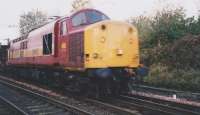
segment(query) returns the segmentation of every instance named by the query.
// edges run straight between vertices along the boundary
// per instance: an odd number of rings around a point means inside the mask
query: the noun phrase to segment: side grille
[[[83,32],[79,33],[77,33],[70,35],[69,42],[69,59],[70,63],[74,66],[79,66],[83,65],[83,59],[84,61],[83,56],[83,52],[84,54],[83,49],[84,49],[83,44],[84,43],[83,40]]]

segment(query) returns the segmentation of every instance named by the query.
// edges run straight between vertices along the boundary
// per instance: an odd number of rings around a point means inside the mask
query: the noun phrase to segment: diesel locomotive
[[[23,78],[37,79],[39,81],[62,86],[70,90],[75,90],[79,92],[94,92],[97,94],[112,94],[122,92],[127,92],[129,89],[129,84],[132,78],[136,77],[135,71],[139,65],[139,46],[137,29],[130,24],[123,22],[110,20],[110,18],[98,10],[92,9],[83,9],[67,17],[61,17],[43,26],[33,30],[27,34],[11,41],[8,50],[8,59],[6,64],[9,71],[19,75]]]

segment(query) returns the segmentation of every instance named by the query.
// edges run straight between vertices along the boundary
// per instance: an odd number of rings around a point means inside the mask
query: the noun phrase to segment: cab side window
[[[61,22],[60,31],[60,35],[63,36],[67,34],[67,25],[66,21],[62,21],[64,22]]]
[[[82,12],[76,15],[72,18],[72,24],[75,28],[77,26],[86,25],[87,24],[87,20],[86,16],[84,12]]]
[[[48,55],[52,53],[52,33],[48,34],[47,34],[43,36],[43,53],[44,55]]]

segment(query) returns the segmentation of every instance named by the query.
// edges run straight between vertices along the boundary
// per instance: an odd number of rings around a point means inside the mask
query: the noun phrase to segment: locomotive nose
[[[135,28],[131,25],[126,23],[114,21],[105,21],[91,25],[85,29],[84,36],[84,40],[85,66],[89,68],[96,68],[115,67],[137,67],[139,63],[138,48],[138,37],[136,28]]]

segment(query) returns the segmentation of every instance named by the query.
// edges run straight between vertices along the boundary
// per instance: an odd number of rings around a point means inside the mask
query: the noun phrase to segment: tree
[[[91,1],[89,0],[74,0],[72,3],[72,12],[74,12],[81,9],[86,8],[92,7],[91,6]]]
[[[185,20],[185,14],[183,8],[179,8],[173,9],[165,8],[156,12],[155,16],[152,17],[142,16],[134,18],[131,19],[132,23],[133,24],[137,27],[139,31],[140,37],[142,40],[143,46],[147,46],[151,47],[164,45],[173,41],[180,38],[185,35],[187,31],[186,26],[187,20]]]
[[[20,18],[19,24],[20,28],[20,31],[21,35],[24,35],[28,33],[32,30],[41,26],[41,25],[45,25],[43,24],[47,23],[47,16],[46,14],[42,12],[37,10],[32,10],[34,11],[30,11],[21,15]]]
[[[152,31],[152,29],[151,25],[152,19],[150,17],[144,16],[140,16],[138,17],[134,17],[129,20],[129,23],[133,24],[138,29],[140,41],[142,45],[147,45],[143,42],[147,42]]]
[[[160,46],[158,45],[163,45],[170,42],[180,38],[185,35],[186,31],[185,20],[185,14],[183,9],[182,8],[179,8],[175,9],[165,9],[160,12],[157,12],[157,13],[152,22],[152,26],[153,30],[152,35],[151,33],[152,43],[158,44],[156,45]]]
[[[196,20],[194,16],[186,19],[187,33],[189,33],[195,35],[199,35],[200,33],[200,15],[199,18],[198,16]]]

